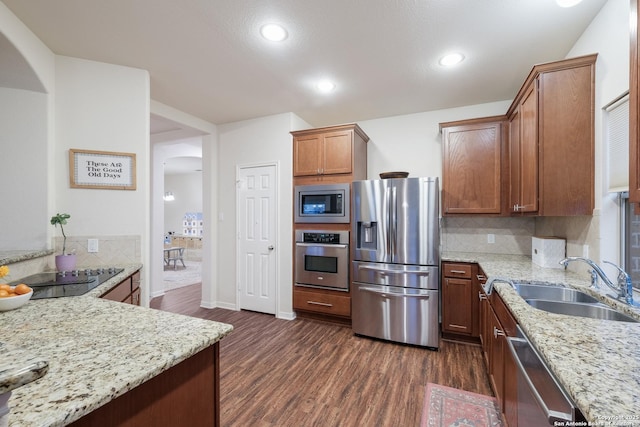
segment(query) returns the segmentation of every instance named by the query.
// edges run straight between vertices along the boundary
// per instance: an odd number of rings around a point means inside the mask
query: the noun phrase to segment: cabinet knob
[[[479,297],[479,300],[487,300],[487,296],[484,293],[480,292],[478,293]]]
[[[497,338],[499,336],[505,336],[505,335],[504,331],[501,330],[494,326],[493,330],[494,338]]]

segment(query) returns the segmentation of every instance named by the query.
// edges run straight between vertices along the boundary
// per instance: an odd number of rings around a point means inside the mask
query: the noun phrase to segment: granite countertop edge
[[[54,249],[43,249],[41,250],[22,250],[0,251],[0,265],[12,264],[42,257],[50,255],[54,253]]]
[[[640,407],[640,323],[619,322],[553,314],[536,309],[527,304],[508,284],[496,282],[495,289],[502,298],[516,319],[527,338],[531,341],[554,375],[590,423],[617,422],[611,425],[640,425],[640,417],[636,409]],[[454,252],[446,252],[441,255],[442,261],[479,263],[488,278],[500,277],[528,283],[559,284],[578,289],[595,296],[603,302],[640,320],[640,310],[603,295],[589,288],[590,277],[561,269],[544,268],[533,264],[529,256]]]
[[[234,329],[231,325],[98,298],[141,268],[140,264],[123,265],[124,271],[83,296],[64,298],[33,300],[19,309],[0,313],[0,323],[12,325],[11,333],[1,338],[0,359],[19,362],[9,364],[3,373],[0,365],[0,393],[11,390],[9,421],[9,427],[36,426],[64,426],[76,420],[219,341]]]

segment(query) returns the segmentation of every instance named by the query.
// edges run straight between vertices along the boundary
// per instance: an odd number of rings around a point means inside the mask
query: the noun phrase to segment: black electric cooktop
[[[14,282],[12,284],[24,283],[30,286],[34,290],[31,299],[37,299],[52,298],[83,295],[123,271],[125,269],[111,268],[104,268],[76,270],[65,272],[46,272],[35,274]]]

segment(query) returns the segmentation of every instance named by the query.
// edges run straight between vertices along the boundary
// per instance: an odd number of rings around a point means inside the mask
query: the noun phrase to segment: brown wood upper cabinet
[[[507,113],[509,119],[510,175],[511,179],[509,208],[514,213],[530,213],[545,216],[591,215],[594,208],[594,101],[595,62],[597,54],[534,66],[532,70]]]
[[[369,139],[357,124],[346,125],[290,132],[293,136],[293,176],[316,176],[340,174],[352,174],[357,167],[354,163],[357,159],[363,159],[366,163],[366,149],[365,144]],[[365,156],[359,155],[364,150]]]
[[[443,189],[442,193],[443,215],[469,214],[484,215],[523,215],[554,216],[592,215],[594,207],[594,140],[595,66],[596,54],[534,66],[504,117],[500,116],[445,123],[440,124],[443,136]]]
[[[506,139],[502,133],[507,128],[505,116],[445,123],[440,123],[443,143],[443,168],[442,191],[443,215],[468,214],[483,214],[494,215],[504,213],[503,198],[505,186],[503,163],[506,152],[504,145]]]

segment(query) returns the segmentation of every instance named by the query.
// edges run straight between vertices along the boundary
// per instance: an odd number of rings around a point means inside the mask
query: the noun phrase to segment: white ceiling
[[[314,127],[511,99],[534,64],[563,58],[607,0],[586,0],[572,9],[560,8],[551,0],[168,0],[2,0],[54,53],[58,54],[145,69],[150,72],[152,99],[215,124],[220,124],[285,112],[294,112]],[[289,38],[281,44],[265,41],[259,35],[259,27],[272,21],[287,27]],[[462,52],[467,59],[455,68],[446,70],[437,65],[438,58],[450,49]],[[330,95],[320,95],[313,90],[316,80],[325,76],[335,80],[338,88]]]

